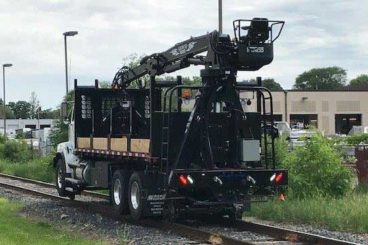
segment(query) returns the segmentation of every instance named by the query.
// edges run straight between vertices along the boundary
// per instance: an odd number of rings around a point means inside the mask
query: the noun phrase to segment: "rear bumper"
[[[288,184],[288,174],[287,170],[283,169],[252,169],[230,170],[226,169],[206,170],[181,170],[179,169],[174,172],[173,176],[172,185],[181,188],[198,188],[206,186],[217,187],[219,188],[224,187],[235,187],[253,186],[262,187],[285,186]],[[193,179],[193,183],[190,183],[186,186],[181,185],[178,178],[182,175],[185,176],[189,176]],[[277,180],[280,180],[276,182],[276,176],[280,176],[278,175],[282,175],[283,176]]]
[[[217,169],[215,170],[176,170],[172,179],[172,186],[175,191],[173,195],[166,196],[168,199],[173,198],[182,198],[185,209],[193,211],[202,211],[206,209],[210,212],[225,210],[239,210],[244,211],[250,209],[250,203],[253,195],[263,195],[268,196],[286,188],[288,181],[288,174],[286,170],[282,169],[259,169],[229,170]],[[182,178],[186,178],[186,182],[182,180]]]

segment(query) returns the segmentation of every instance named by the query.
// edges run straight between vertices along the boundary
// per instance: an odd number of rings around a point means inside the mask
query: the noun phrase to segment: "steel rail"
[[[308,244],[313,244],[336,245],[357,245],[357,243],[350,242],[346,241],[315,234],[293,230],[285,228],[278,227],[271,225],[245,221],[240,220],[236,221],[234,225],[237,229],[245,231],[249,231],[261,234],[265,234],[271,237],[282,240],[298,242],[302,242]]]
[[[136,225],[155,228],[166,232],[170,231],[180,236],[188,238],[196,241],[213,244],[240,245],[244,245],[255,244],[248,241],[242,241],[238,240],[222,235],[215,233],[204,231],[180,224],[154,220],[148,219],[140,221],[134,221],[124,216],[119,218],[114,212],[110,205],[104,205],[76,200],[70,200],[66,198],[51,194],[30,189],[20,186],[4,183],[0,181],[0,187],[17,191],[30,195],[37,196],[57,201],[61,201],[68,206],[80,208],[87,210],[94,213],[98,213],[106,217],[110,218],[114,220],[122,220],[125,222]]]
[[[55,183],[51,183],[40,181],[22,177],[0,173],[0,177],[8,178],[10,179],[17,180],[32,184],[36,184],[41,186],[48,187],[52,188],[55,187]],[[92,191],[84,191],[83,190],[82,195],[99,198],[107,200],[109,200],[109,196],[108,195]]]
[[[122,216],[118,218],[109,205],[105,205],[89,202],[74,200],[47,193],[29,189],[24,187],[4,183],[0,181],[0,186],[4,188],[22,192],[26,194],[39,196],[53,200],[61,201],[68,205],[68,206],[82,208],[91,212],[95,212],[112,219],[117,220],[122,220],[131,224],[132,224],[155,228],[164,231],[171,231],[178,235],[201,242],[221,244],[235,245],[242,244],[255,244],[258,242],[254,242],[239,240],[223,235],[205,231],[181,224],[177,223],[173,223],[157,220],[146,219],[138,222],[131,219],[127,216]],[[269,236],[282,241],[301,242],[308,244],[324,244],[329,245],[335,244],[340,245],[344,244],[351,245],[356,245],[357,243],[350,242],[309,233],[258,223],[239,220],[232,224],[235,228],[241,231],[248,231]],[[0,177],[8,178],[38,185],[46,187],[53,188],[53,184],[0,173]],[[92,195],[96,197],[105,199],[108,196],[104,194],[93,192],[83,192],[83,194]]]

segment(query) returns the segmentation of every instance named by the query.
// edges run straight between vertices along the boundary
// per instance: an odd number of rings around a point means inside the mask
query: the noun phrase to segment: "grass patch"
[[[0,197],[0,244],[18,245],[29,244],[47,245],[48,244],[58,244],[62,245],[66,244],[83,245],[106,244],[100,241],[93,241],[82,239],[80,235],[54,228],[47,223],[36,221],[31,221],[18,215],[18,212],[21,207],[21,205],[14,203]]]
[[[41,157],[37,159],[32,159],[27,161],[17,162],[12,162],[4,159],[0,159],[0,172],[11,175],[27,178],[33,179],[46,182],[53,182],[54,178],[54,169],[50,163],[52,159],[51,157]]]
[[[333,230],[346,231],[351,231],[360,233],[364,233],[368,232],[368,194],[359,193],[345,196],[340,198],[322,197],[311,197],[307,199],[289,199],[284,202],[277,200],[264,203],[257,203],[253,204],[251,212],[246,214],[262,219],[282,222],[301,223],[319,226],[323,226]]]
[[[53,182],[54,178],[54,171],[51,164],[53,158],[54,157],[50,155],[45,157],[40,156],[38,153],[31,151],[25,142],[21,140],[6,140],[4,137],[0,136],[0,172],[21,177],[33,179],[41,181],[49,182]]]

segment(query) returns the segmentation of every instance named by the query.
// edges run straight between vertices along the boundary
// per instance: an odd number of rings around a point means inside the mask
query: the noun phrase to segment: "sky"
[[[65,93],[65,65],[63,32],[75,30],[80,33],[76,36],[68,38],[68,62],[70,74],[69,86],[72,87],[74,77],[78,79],[79,84],[92,85],[95,79],[102,81],[111,81],[115,73],[124,63],[125,57],[135,53],[139,55],[165,51],[176,43],[186,40],[191,36],[199,36],[218,28],[217,1],[212,0],[50,0],[0,0],[0,64],[12,63],[14,67],[6,68],[6,101],[29,100],[32,90],[37,94],[43,109],[58,107]],[[287,21],[284,30],[274,46],[274,62],[256,72],[242,72],[238,74],[239,80],[254,78],[260,76],[267,78],[272,77],[285,88],[291,88],[294,83],[296,76],[307,70],[318,67],[339,66],[347,70],[349,80],[360,74],[368,73],[368,5],[366,0],[272,0],[253,1],[243,0],[223,0],[223,19],[224,33],[232,34],[232,21],[236,19],[246,19],[256,17],[265,17],[269,19]],[[194,67],[178,72],[172,75],[198,76],[200,68]]]

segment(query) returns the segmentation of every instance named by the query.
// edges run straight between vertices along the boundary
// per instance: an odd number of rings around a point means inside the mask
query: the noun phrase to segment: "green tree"
[[[60,143],[68,141],[68,132],[69,124],[65,122],[64,123],[64,119],[60,117],[60,111],[58,108],[55,113],[59,112],[59,114],[56,120],[55,121],[55,126],[52,130],[50,134],[50,138],[51,144],[55,147]],[[67,95],[63,97],[63,102],[67,102],[68,104],[68,111],[70,111],[73,109],[74,99],[74,91],[72,90],[73,91],[69,91]]]
[[[331,90],[345,86],[347,78],[346,77],[346,71],[339,67],[329,67],[325,68],[315,68],[305,72],[299,75],[296,79],[294,86],[295,89],[308,90]]]
[[[61,119],[60,118],[55,121],[55,125],[50,134],[50,140],[51,144],[55,147],[60,143],[68,141],[68,123],[66,123]]]
[[[354,79],[351,80],[350,83],[351,86],[361,86],[368,85],[368,76],[367,74],[364,74],[360,75]]]
[[[33,92],[32,91],[29,103],[30,105],[30,118],[37,118],[37,116],[40,104],[36,94],[37,93]]]
[[[9,119],[14,119],[15,117],[13,112],[7,105],[5,108],[6,118]],[[2,105],[0,108],[0,118],[4,118],[4,109]]]
[[[60,110],[56,109],[56,110],[51,109],[50,107],[49,109],[41,110],[39,114],[41,120],[42,119],[58,119],[60,116]]]
[[[135,67],[139,66],[141,61],[146,55],[139,55],[135,53],[123,58],[123,66],[125,66],[129,68],[130,69],[137,68]],[[135,88],[144,87],[148,84],[150,79],[148,74],[130,83],[129,87],[131,88]]]
[[[9,102],[8,106],[12,111],[14,115],[15,118],[19,119],[19,118],[23,119],[27,119],[30,118],[31,105],[29,102],[25,101],[19,101],[15,102]]]
[[[266,78],[262,80],[263,87],[265,87],[272,91],[283,91],[283,89],[280,83],[276,82],[273,78]],[[256,83],[256,80],[254,79],[252,79],[248,82],[251,83]]]
[[[9,106],[9,104],[5,107],[6,117],[9,119],[14,119],[15,117],[13,112]],[[3,101],[4,100],[0,99],[0,118],[4,118],[4,112]]]
[[[106,81],[102,81],[100,82],[99,83],[99,87],[102,88],[111,88],[111,82]]]
[[[184,85],[191,86],[200,86],[202,84],[202,80],[201,77],[197,76],[192,76],[194,77],[182,77],[182,81]],[[163,77],[157,77],[156,80],[159,81],[176,81],[177,77],[171,76],[165,76]]]
[[[198,86],[202,85],[202,81],[201,77],[197,76],[193,76],[192,78],[188,77],[184,77],[183,80],[183,84],[191,86]]]
[[[74,90],[70,90],[67,95],[63,97],[63,102],[67,102],[70,106],[71,108],[71,106],[74,102]]]
[[[267,88],[272,91],[282,91],[283,89],[279,82],[278,84],[273,78],[265,78],[267,79],[263,79],[263,86]]]

